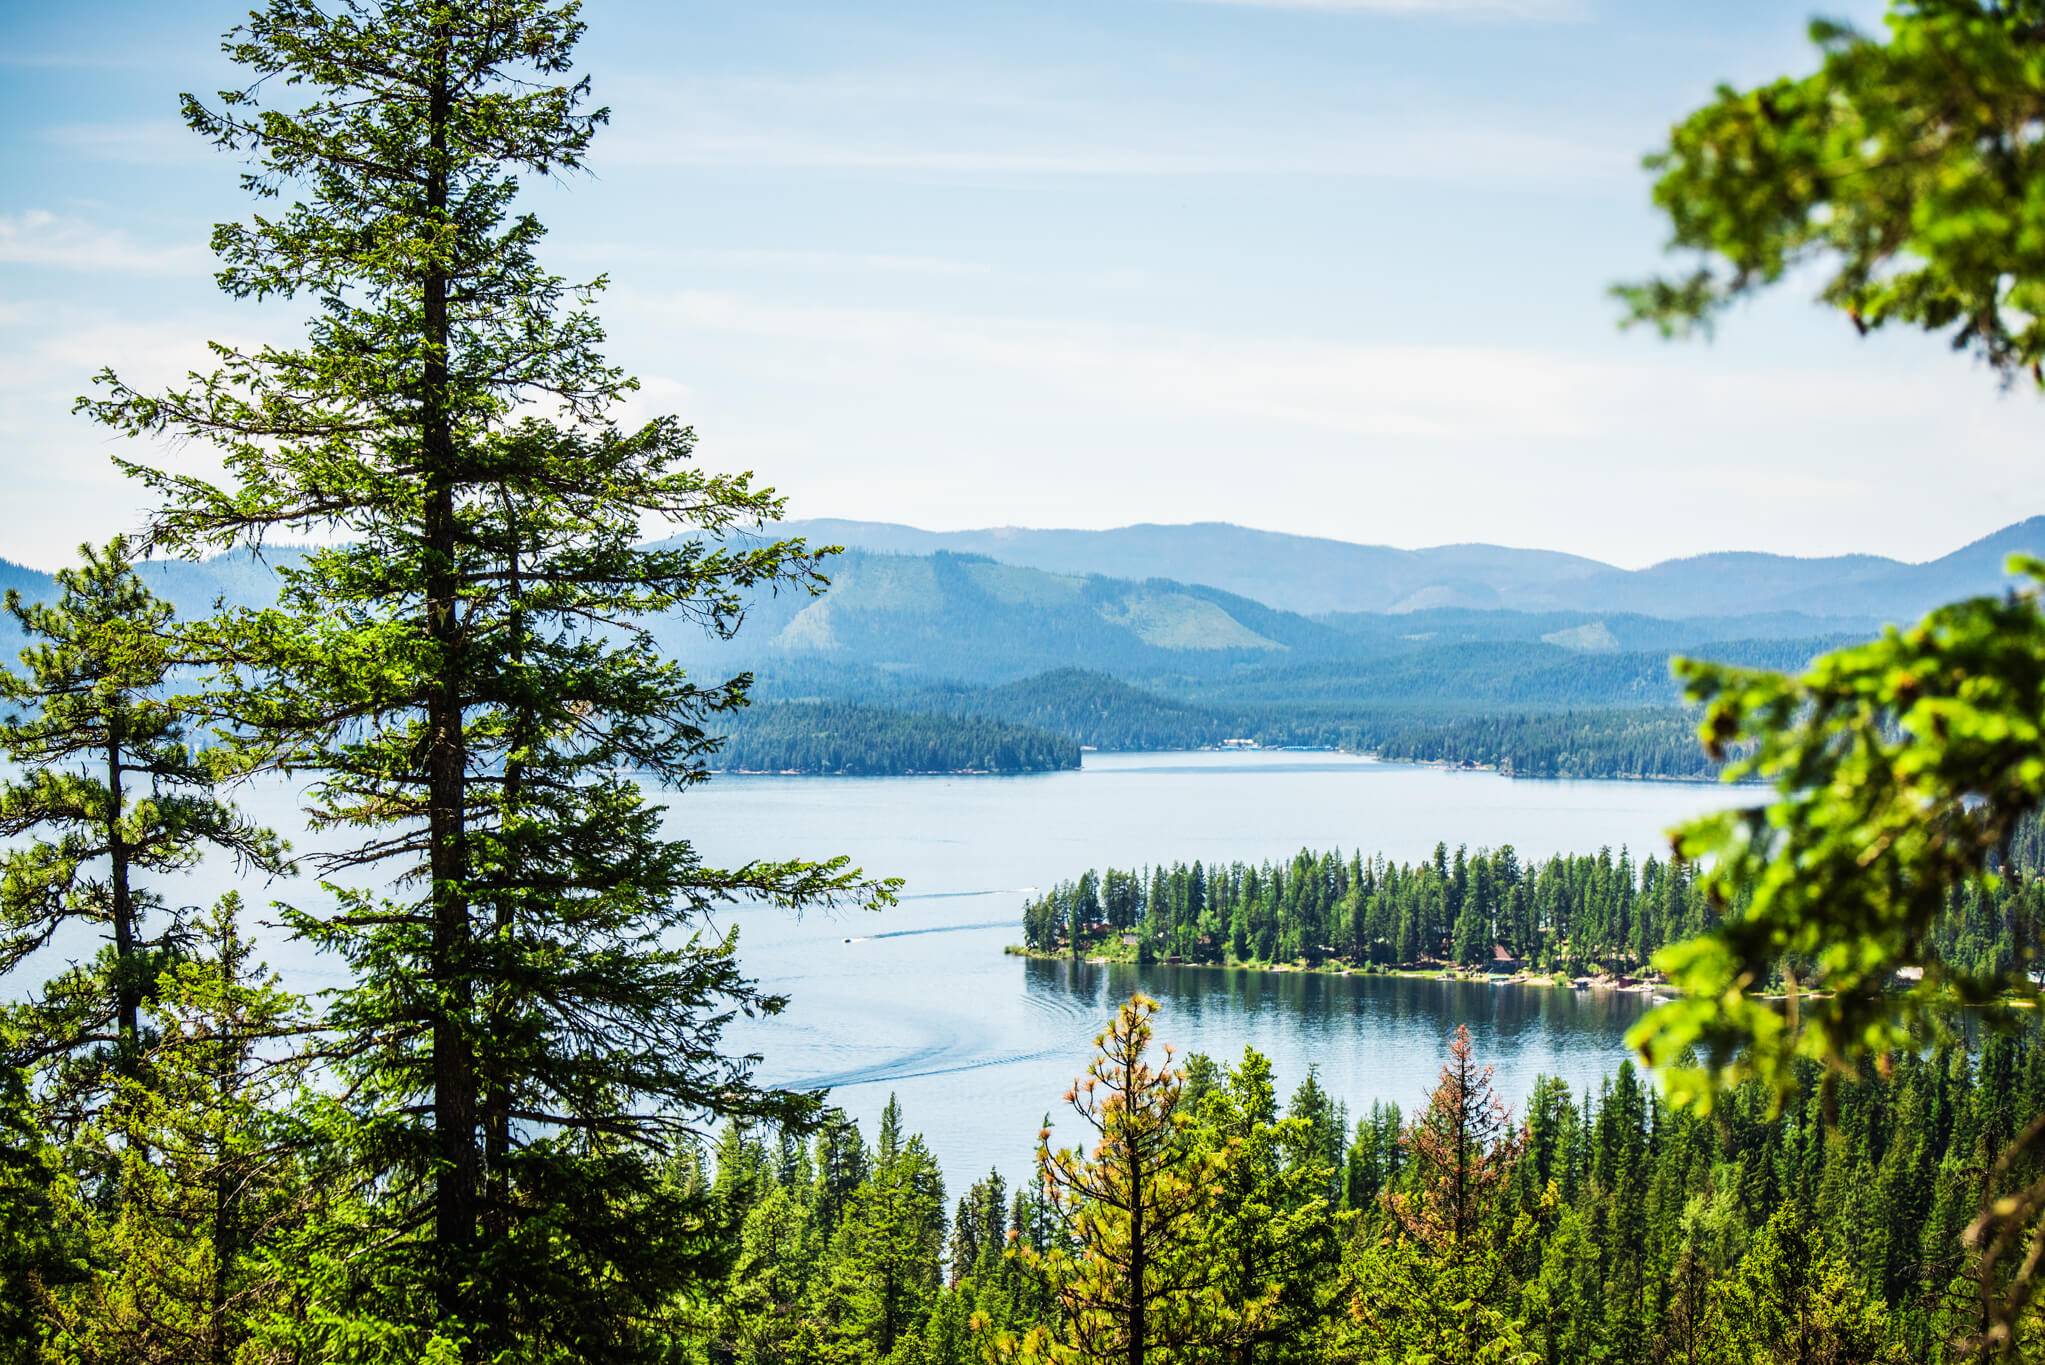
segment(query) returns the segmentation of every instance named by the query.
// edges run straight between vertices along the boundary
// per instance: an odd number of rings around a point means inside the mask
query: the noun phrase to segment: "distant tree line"
[[[1267,697],[1210,704],[1198,688],[1174,697],[1086,669],[1065,667],[992,687],[958,683],[913,685],[862,675],[855,682],[867,704],[943,716],[976,717],[1047,732],[1098,750],[1138,752],[1213,747],[1229,739],[1248,739],[1267,747],[1324,748],[1377,755],[1388,760],[1476,766],[1522,777],[1708,779],[1720,772],[1698,741],[1696,712],[1678,706],[1494,707],[1477,710],[1460,697],[1452,703],[1370,702],[1277,686]],[[781,698],[834,695],[825,679],[805,673],[770,676],[766,688]]]
[[[1803,1099],[1776,1115],[1771,1092],[1753,1083],[1728,1094],[1709,1116],[1673,1107],[1629,1065],[1581,1096],[1557,1078],[1537,1079],[1523,1113],[1506,1109],[1464,1030],[1452,1036],[1439,1080],[1410,1113],[1385,1102],[1352,1116],[1308,1072],[1282,1106],[1270,1063],[1252,1049],[1229,1067],[1196,1053],[1176,1068],[1150,1038],[1150,1002],[1136,999],[1100,1039],[1099,1054],[1041,1135],[1034,1179],[1012,1187],[998,1171],[975,1181],[952,1206],[934,1159],[891,1101],[873,1146],[838,1112],[811,1137],[731,1126],[694,1175],[736,1237],[729,1274],[702,1323],[709,1358],[749,1364],[850,1360],[946,1365],[985,1361],[1610,1362],[1614,1365],[1879,1365],[1956,1361],[1983,1308],[1978,1255],[1963,1234],[1985,1195],[2017,1187],[2030,1169],[1997,1169],[1992,1157],[2045,1101],[2045,1048],[2035,1027],[1991,1035],[1976,1052],[1944,1047],[1825,1089],[1810,1070]]]
[[[977,716],[942,715],[839,702],[764,702],[738,713],[721,748],[719,765],[727,771],[778,772],[867,776],[971,771],[1008,774],[1078,768],[1080,761],[1079,745],[1071,739],[1042,730]]]
[[[1375,755],[1386,760],[1464,765],[1492,769],[1511,776],[1545,778],[1639,778],[1705,780],[1716,777],[1723,765],[1710,759],[1698,741],[1696,714],[1671,707],[1472,714],[1435,711],[1382,711],[1340,720],[1273,722],[1253,727],[1251,736],[1261,743],[1327,747]]]
[[[1438,843],[1431,858],[1414,864],[1304,849],[1288,861],[1206,867],[1199,861],[1135,870],[1088,871],[1025,903],[1024,944],[1033,951],[1169,959],[1208,964],[1483,967],[1498,960],[1540,971],[1639,970],[1664,946],[1709,932],[1720,916],[1687,863],[1650,856],[1637,862],[1626,849],[1524,862],[1511,846],[1474,852]],[[2045,886],[2012,860],[2013,875],[1957,888],[1937,932],[1944,959],[1976,977],[2007,975],[2045,931]],[[2034,820],[2020,853],[2032,857],[2042,843]]]

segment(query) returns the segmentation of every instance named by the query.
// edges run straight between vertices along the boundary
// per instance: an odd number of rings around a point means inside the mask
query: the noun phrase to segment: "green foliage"
[[[1951,958],[1935,929],[1955,888],[1978,886],[2045,791],[2040,731],[2045,633],[2034,588],[2002,598],[1976,598],[1935,611],[1916,627],[1825,657],[1796,679],[1688,664],[1690,694],[1707,702],[1706,743],[1751,740],[1756,751],[1739,769],[1774,781],[1775,803],[1694,825],[1681,835],[1685,848],[1714,857],[1714,896],[1746,903],[1707,939],[1669,952],[1664,964],[1687,995],[1641,1023],[1633,1039],[1652,1060],[1675,1064],[1679,1094],[1703,1101],[1741,1075],[1757,1075],[1779,1096],[1793,1087],[1797,1057],[1842,1067],[1911,1050],[1936,1028],[1933,1000],[2035,992],[2029,936],[1981,970]],[[1800,268],[1825,272],[1820,297],[1865,331],[1893,324],[1943,334],[2009,380],[2024,370],[2045,385],[2044,155],[2041,150],[2045,10],[2032,1],[1894,0],[1879,38],[1824,21],[1812,27],[1823,57],[1817,72],[1719,96],[1676,127],[1657,168],[1656,202],[1670,215],[1674,245],[1704,257],[1692,275],[1620,289],[1634,317],[1679,333]],[[2045,1183],[1984,1207],[1973,1235],[1987,1245],[1980,1274],[1994,1292],[2018,1263],[2006,1295],[1979,1322],[1982,1349],[2005,1357],[2018,1351],[2045,1244]],[[1781,1012],[1750,995],[1751,988],[1779,962],[1795,988]],[[2045,1136],[2043,1123],[2010,1136],[1996,1169],[2024,1165]],[[2045,566],[2019,555],[2010,566],[2036,580]]]
[[[834,1235],[834,1265],[826,1294],[836,1337],[870,1348],[874,1358],[889,1359],[927,1316],[938,1290],[945,1231],[944,1185],[935,1161],[919,1136],[902,1134],[900,1107],[891,1099],[883,1114],[870,1173],[852,1191]]]
[[[1717,904],[1741,904],[1710,936],[1669,949],[1660,960],[1685,997],[1643,1020],[1633,1039],[1650,1060],[1672,1064],[1694,1048],[1700,1064],[1670,1071],[1686,1093],[1708,1098],[1711,1085],[1751,1073],[1786,1089],[1794,1056],[1844,1064],[1912,1045],[1948,1017],[1937,1007],[1952,997],[1978,1001],[2007,990],[2031,994],[2035,935],[2022,915],[2007,937],[2013,952],[1983,962],[1956,956],[1941,931],[1958,887],[1981,884],[2004,899],[2025,889],[2027,870],[1981,883],[2045,791],[2045,618],[2029,593],[2005,599],[1976,599],[1937,610],[1916,626],[1822,658],[1800,678],[1690,663],[1681,666],[1705,712],[1706,743],[1752,745],[1732,771],[1766,778],[1775,788],[1774,800],[1698,819],[1680,833],[1680,849],[1711,868],[1702,884]],[[1784,964],[1797,997],[1785,1011],[1753,995]],[[1899,990],[1899,972],[1919,978]]]
[[[1280,1118],[1269,1061],[1251,1048],[1200,1102],[1193,1117],[1196,1140],[1213,1154],[1215,1203],[1200,1239],[1201,1253],[1210,1263],[1211,1291],[1219,1299],[1210,1333],[1228,1359],[1282,1362],[1322,1359],[1344,1305],[1347,1279],[1341,1267],[1343,1242],[1353,1217],[1340,1211],[1337,1186],[1342,1115],[1310,1076]]]
[[[192,925],[192,950],[161,976],[151,1011],[154,1026],[141,1071],[146,1081],[125,1081],[98,1120],[70,1143],[71,1163],[99,1175],[81,1189],[77,1217],[94,1249],[89,1275],[53,1296],[50,1358],[70,1363],[230,1361],[285,1308],[286,1279],[270,1252],[298,1226],[310,1201],[295,1153],[302,1134],[294,1112],[310,1060],[290,1049],[308,1023],[305,1005],[256,962],[240,927],[238,898],[229,895]]]
[[[1157,1003],[1139,995],[1130,999],[1096,1041],[1097,1056],[1063,1098],[1081,1122],[1083,1145],[1053,1150],[1048,1125],[1039,1135],[1037,1171],[1058,1236],[1048,1250],[1022,1249],[1028,1265],[1051,1284],[1061,1311],[1056,1325],[1040,1326],[1003,1347],[1002,1354],[1022,1361],[1099,1362],[1169,1359],[1216,1340],[1226,1330],[1217,1320],[1213,1298],[1216,1270],[1199,1239],[1222,1187],[1216,1180],[1219,1156],[1189,1139],[1190,1117],[1181,1111],[1182,1075],[1171,1067],[1172,1048],[1164,1046],[1161,1066],[1153,1060],[1151,1024]],[[1262,1311],[1254,1298],[1240,1306],[1252,1320]]]
[[[743,1216],[742,1255],[722,1293],[714,1333],[698,1340],[714,1360],[780,1361],[1130,1358],[1134,1251],[1141,1245],[1149,1305],[1139,1351],[1148,1360],[1424,1362],[1834,1362],[1958,1364],[1984,1303],[1963,1229],[1979,1197],[2020,1188],[2030,1173],[1979,1164],[2045,1103],[2045,1037],[2034,1026],[1968,1050],[1948,1046],[1840,1085],[1829,1104],[1810,1089],[1783,1111],[1756,1081],[1734,1087],[1711,1116],[1672,1106],[1628,1069],[1580,1098],[1554,1080],[1537,1080],[1524,1119],[1505,1113],[1466,1034],[1452,1038],[1443,1072],[1408,1122],[1393,1105],[1378,1105],[1332,1163],[1323,1131],[1342,1122],[1316,1084],[1304,1082],[1281,1117],[1269,1062],[1250,1050],[1231,1068],[1194,1055],[1179,1072],[1153,1067],[1130,1120],[1102,1112],[1121,1093],[1096,1079],[1097,1146],[1045,1157],[1036,1191],[1010,1198],[999,1174],[975,1183],[958,1202],[943,1255],[930,1251],[931,1204],[915,1216],[919,1291],[888,1352],[880,1349],[879,1320],[841,1292],[848,1280],[887,1285],[847,1220],[886,1189],[884,1149],[911,1150],[891,1109],[877,1151],[837,1120],[810,1147],[767,1133],[725,1134],[713,1183]],[[1135,1036],[1119,1019],[1094,1067],[1113,1075]],[[820,1173],[827,1163],[857,1177],[837,1196]],[[1153,1183],[1127,1180],[1134,1149]],[[1137,1207],[1168,1215],[1161,1223],[1128,1216]],[[1099,1193],[1070,1194],[1074,1175]]]
[[[2045,342],[2045,155],[2038,138],[2045,98],[2045,47],[2037,37],[2045,11],[2030,0],[1891,0],[1884,35],[1865,35],[1830,20],[1813,23],[1811,37],[1822,53],[1818,71],[1741,90],[1722,86],[1715,99],[1674,127],[1667,148],[1647,160],[1658,176],[1654,201],[1670,216],[1673,246],[1703,257],[1694,273],[1620,289],[1633,317],[1673,333],[1710,320],[1732,302],[1808,267],[1824,272],[1819,297],[1864,332],[1892,324],[1948,334],[1955,349],[1972,350],[2006,376],[2024,369],[2038,375]]]
[[[0,833],[14,839],[0,871],[0,977],[14,973],[70,925],[84,926],[105,942],[104,951],[61,974],[19,1016],[19,1056],[38,1069],[57,1068],[49,1100],[67,1122],[88,1118],[105,1099],[110,1076],[134,1078],[145,1047],[143,1011],[181,946],[182,926],[162,917],[162,896],[142,878],[188,870],[209,849],[229,853],[243,869],[276,871],[282,851],[276,839],[213,795],[213,766],[185,741],[190,702],[167,695],[179,654],[168,605],[152,595],[135,574],[123,542],[81,549],[83,564],[56,575],[57,601],[31,604],[10,591],[4,605],[30,642],[21,654],[23,674],[0,671],[0,694],[17,707],[0,722],[0,752],[23,772],[0,786]]]
[[[1304,850],[1283,863],[1173,866],[1139,872],[1108,870],[1056,885],[1023,907],[1024,945],[1040,953],[1073,949],[1127,958],[1130,933],[1181,960],[1252,965],[1303,962],[1309,965],[1521,967],[1582,972],[1598,967],[1643,966],[1661,945],[1704,932],[1718,916],[1686,864],[1649,857],[1638,865],[1624,849],[1523,863],[1513,848],[1450,853],[1444,844],[1432,860],[1413,864]],[[1953,951],[1995,961],[1996,945],[2042,921],[2045,905],[2008,891],[1988,899],[1960,898],[1940,929]],[[1119,887],[1147,886],[1150,892],[1140,908]],[[1495,947],[1504,947],[1511,962],[1494,963]],[[1109,894],[1089,896],[1088,886],[1109,888]]]
[[[37,1110],[31,1105],[26,1073],[11,1065],[0,1069],[0,1365],[31,1365],[38,1360],[52,1296],[65,1292],[86,1275],[89,1246],[83,1231],[72,1218],[62,1150],[52,1141]]]

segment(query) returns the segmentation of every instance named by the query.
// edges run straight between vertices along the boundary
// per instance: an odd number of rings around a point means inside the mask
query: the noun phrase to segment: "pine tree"
[[[1503,1184],[1519,1152],[1522,1137],[1513,1129],[1510,1112],[1491,1088],[1492,1068],[1478,1066],[1467,1026],[1459,1025],[1449,1041],[1449,1056],[1425,1108],[1404,1135],[1404,1146],[1415,1189],[1391,1196],[1390,1209],[1405,1235],[1452,1259],[1485,1218],[1487,1197]]]
[[[892,1096],[883,1113],[871,1174],[853,1193],[837,1235],[834,1295],[842,1339],[858,1344],[859,1355],[884,1359],[921,1323],[940,1287],[939,1266],[945,1231],[943,1182],[935,1161],[920,1136],[903,1136],[900,1106]]]
[[[1321,1085],[1318,1066],[1309,1065],[1307,1072],[1291,1096],[1286,1109],[1287,1118],[1303,1121],[1307,1152],[1327,1173],[1326,1193],[1331,1201],[1339,1201],[1342,1192],[1346,1131],[1348,1124],[1346,1108]]]
[[[1215,1196],[1200,1237],[1221,1309],[1212,1334],[1224,1360],[1241,1363],[1317,1360],[1326,1345],[1325,1335],[1343,1302],[1345,1281],[1338,1271],[1346,1218],[1335,1213],[1335,1175],[1326,1153],[1325,1137],[1297,1096],[1290,1116],[1279,1118],[1269,1061],[1252,1049],[1246,1049],[1242,1061],[1197,1109],[1198,1140],[1208,1145],[1213,1155]]]
[[[1164,1066],[1151,1062],[1153,1000],[1138,994],[1125,1003],[1096,1043],[1099,1054],[1064,1098],[1095,1138],[1086,1148],[1051,1149],[1049,1124],[1039,1133],[1038,1168],[1043,1195],[1057,1227],[1072,1244],[1026,1253],[1026,1261],[1047,1275],[1062,1312],[1058,1329],[1038,1328],[1008,1347],[1023,1360],[1141,1364],[1148,1358],[1176,1359],[1176,1352],[1213,1334],[1202,1299],[1211,1276],[1199,1238],[1210,1202],[1211,1159],[1186,1139],[1188,1116],[1181,1111],[1181,1075],[1170,1067],[1171,1047],[1166,1044]]]
[[[30,839],[7,852],[0,880],[0,975],[15,971],[70,923],[92,926],[106,941],[104,952],[53,980],[24,1016],[23,1057],[67,1072],[42,1094],[61,1122],[77,1123],[98,1110],[114,1078],[136,1079],[145,1046],[144,1013],[179,942],[179,925],[151,919],[164,909],[161,894],[144,879],[189,868],[210,848],[228,853],[247,867],[274,872],[282,855],[277,840],[213,795],[213,768],[186,743],[187,703],[166,695],[178,657],[170,607],[151,593],[135,573],[122,540],[103,548],[81,547],[82,565],[59,571],[57,602],[28,604],[10,590],[5,607],[29,638],[20,675],[0,671],[0,695],[21,708],[0,722],[0,753],[26,771],[0,787],[0,835]]]
[[[1460,1025],[1450,1040],[1450,1055],[1427,1105],[1404,1134],[1407,1166],[1403,1188],[1385,1196],[1386,1206],[1398,1235],[1387,1239],[1368,1258],[1357,1308],[1378,1360],[1446,1358],[1475,1361],[1513,1359],[1523,1346],[1520,1327],[1510,1313],[1511,1265],[1534,1234],[1532,1220],[1523,1215],[1509,1227],[1501,1227],[1501,1201],[1524,1141],[1491,1088],[1491,1069],[1478,1067],[1467,1028]]]
[[[87,1276],[89,1264],[85,1232],[70,1214],[72,1207],[61,1151],[49,1138],[30,1099],[26,1072],[10,1066],[0,1067],[0,1365],[41,1365],[40,1340],[50,1301]]]
[[[314,301],[302,345],[217,349],[219,369],[174,392],[145,396],[108,373],[88,411],[117,430],[209,445],[226,468],[222,481],[128,464],[161,497],[152,543],[181,552],[262,545],[285,533],[322,544],[280,568],[278,605],[212,622],[201,641],[221,667],[214,703],[236,719],[239,763],[309,771],[311,823],[358,836],[326,868],[386,873],[389,893],[330,886],[331,911],[297,915],[297,929],[354,969],[327,1016],[350,1106],[332,1134],[351,1148],[362,1194],[309,1287],[324,1345],[372,1331],[389,1354],[628,1356],[651,1349],[644,1326],[655,1303],[700,1269],[688,1215],[659,1171],[690,1125],[727,1114],[804,1121],[813,1101],[758,1088],[749,1061],[719,1051],[725,1020],[780,1008],[737,970],[732,937],[702,937],[701,913],[736,896],[798,906],[855,890],[842,863],[766,862],[715,870],[669,833],[633,775],[677,789],[704,778],[718,718],[744,702],[747,678],[702,685],[660,659],[642,621],[681,614],[728,635],[752,591],[818,586],[818,556],[797,541],[727,548],[724,534],[774,519],[781,503],[748,480],[697,471],[691,432],[671,417],[619,425],[633,383],[602,358],[592,293],[542,269],[534,254],[544,228],[516,206],[520,176],[575,172],[606,115],[569,72],[583,26],[573,3],[415,0],[333,9],[271,0],[226,40],[249,84],[183,107],[191,128],[252,162],[245,184],[260,197],[302,199],[214,234],[227,293]],[[649,525],[685,534],[649,545]]]
[[[115,1174],[111,1199],[89,1209],[95,1254],[90,1276],[57,1301],[52,1347],[61,1359],[126,1365],[228,1364],[280,1306],[285,1290],[267,1249],[308,1207],[303,1172],[293,1155],[300,1133],[292,1106],[309,1064],[286,1049],[305,1027],[304,1004],[257,962],[240,926],[240,898],[229,894],[194,923],[192,949],[159,977],[145,1083],[126,1081],[80,1143],[104,1143]]]

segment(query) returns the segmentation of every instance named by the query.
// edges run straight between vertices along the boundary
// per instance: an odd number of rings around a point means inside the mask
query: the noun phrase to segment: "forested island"
[[[717,752],[723,771],[858,776],[960,773],[1015,774],[1079,768],[1080,746],[1070,738],[981,716],[931,714],[843,702],[758,702],[739,714]]]
[[[1089,870],[1025,903],[1022,945],[1031,953],[1141,962],[1349,969],[1464,969],[1504,974],[1623,975],[1644,972],[1662,947],[1710,933],[1723,917],[1708,888],[1681,860],[1611,851],[1523,861],[1512,847],[1472,851],[1438,843],[1431,858],[1414,864],[1304,849],[1287,862],[1205,866],[1199,861],[1135,870]],[[2028,960],[2028,945],[2045,940],[2045,883],[2037,879],[2041,842],[2038,821],[2029,821],[2012,844],[2007,876],[1993,884],[1971,883],[1954,891],[1933,935],[1940,958],[1959,972],[1984,978],[2007,977]],[[1798,964],[1785,960],[1762,988]]]

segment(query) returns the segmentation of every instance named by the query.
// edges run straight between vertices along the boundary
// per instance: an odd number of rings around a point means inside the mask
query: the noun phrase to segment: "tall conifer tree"
[[[1197,1240],[1213,1196],[1214,1157],[1193,1145],[1184,1134],[1190,1118],[1181,1108],[1183,1073],[1172,1068],[1169,1044],[1161,1067],[1151,1060],[1153,999],[1132,995],[1095,1043],[1099,1054],[1064,1097],[1093,1137],[1088,1146],[1053,1150],[1048,1122],[1040,1133],[1037,1160],[1041,1189],[1068,1246],[1021,1253],[1048,1274],[1063,1311],[1063,1331],[1033,1330],[1019,1342],[1019,1359],[1068,1365],[1169,1359],[1213,1341],[1217,1331],[1205,1292],[1215,1279]]]
[[[310,771],[310,823],[353,837],[325,866],[358,874],[297,926],[354,968],[327,1016],[346,1090],[358,1199],[331,1244],[307,1256],[332,1303],[312,1320],[333,1339],[374,1329],[387,1355],[623,1357],[646,1345],[645,1322],[691,1257],[659,1234],[692,1222],[667,1209],[658,1165],[675,1138],[712,1115],[807,1119],[811,1100],[764,1090],[718,1040],[730,1017],[780,1007],[738,972],[731,937],[703,934],[702,912],[736,896],[800,906],[856,889],[843,863],[773,862],[716,870],[668,830],[633,775],[678,789],[703,778],[717,715],[744,703],[746,677],[702,686],[659,658],[643,622],[681,614],[729,634],[750,592],[819,585],[818,555],[796,540],[729,546],[725,533],[772,521],[782,504],[744,476],[714,476],[692,466],[693,433],[671,416],[626,427],[619,408],[635,384],[603,358],[592,293],[542,269],[534,254],[544,228],[516,206],[521,176],[575,172],[606,115],[572,71],[579,7],[545,0],[270,0],[225,40],[248,84],[183,106],[192,129],[248,161],[247,189],[292,203],[214,232],[222,287],[236,298],[287,297],[315,305],[301,344],[215,349],[219,368],[165,394],[141,394],[109,372],[87,410],[116,429],[210,446],[226,470],[220,481],[131,463],[161,498],[154,543],[185,554],[309,537],[321,546],[280,568],[277,606],[223,617],[207,632],[224,710],[238,719],[241,762]],[[652,526],[686,534],[648,544]]]
[[[0,787],[0,833],[24,841],[6,854],[0,881],[0,976],[13,971],[72,924],[89,926],[106,941],[102,953],[57,977],[23,1013],[23,1058],[31,1067],[58,1066],[57,1083],[42,1091],[60,1121],[74,1121],[104,1103],[113,1076],[136,1077],[142,1055],[145,1007],[174,946],[176,925],[153,917],[164,901],[146,878],[188,868],[210,847],[263,869],[276,869],[281,850],[273,837],[213,795],[211,766],[188,745],[182,704],[166,692],[177,657],[170,606],[153,595],[132,569],[126,545],[118,540],[103,548],[81,547],[82,564],[57,573],[57,601],[30,604],[11,591],[4,604],[29,639],[19,675],[0,671],[0,695],[20,708],[0,720],[0,751],[23,772]]]

